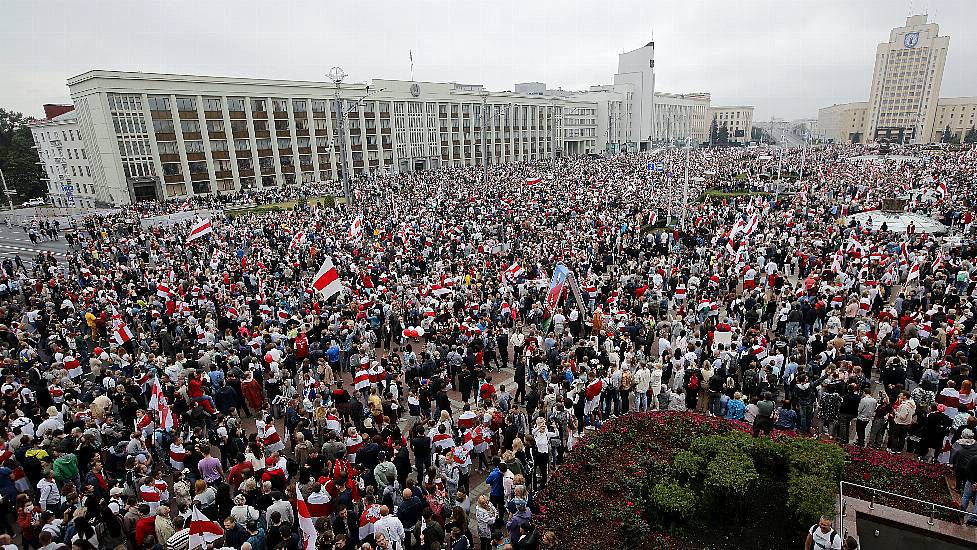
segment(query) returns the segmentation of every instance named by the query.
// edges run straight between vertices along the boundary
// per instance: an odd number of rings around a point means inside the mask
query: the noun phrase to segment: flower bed
[[[607,423],[597,432],[585,436],[539,495],[541,525],[556,532],[562,547],[570,549],[613,548],[675,549],[783,547],[798,544],[811,518],[834,508],[839,478],[924,500],[945,504],[951,498],[944,478],[948,469],[870,450],[847,447],[778,431],[772,438],[753,439],[746,432],[746,424],[692,413],[654,412],[630,414]],[[885,504],[916,511],[897,502]]]

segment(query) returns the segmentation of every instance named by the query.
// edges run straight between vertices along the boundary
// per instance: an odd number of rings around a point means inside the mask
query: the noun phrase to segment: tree
[[[726,125],[719,127],[717,134],[716,143],[718,145],[728,145],[729,141],[729,133]]]
[[[949,125],[948,125],[943,132],[941,139],[941,143],[949,143],[952,141],[953,135],[952,131]]]
[[[714,114],[710,127],[710,132],[709,136],[710,146],[715,145],[717,141],[718,133],[718,129],[717,118]]]
[[[763,137],[763,131],[758,127],[753,127],[751,130],[751,141],[761,142]]]
[[[977,129],[973,125],[967,132],[963,140],[965,144],[966,143],[970,144],[977,143]]]
[[[46,187],[42,181],[44,174],[42,167],[38,164],[38,156],[34,149],[34,141],[28,124],[31,120],[20,113],[13,112],[0,108],[0,169],[4,174],[8,189],[17,191],[19,198],[24,199],[41,196],[46,192]],[[1,196],[0,203],[6,202]]]

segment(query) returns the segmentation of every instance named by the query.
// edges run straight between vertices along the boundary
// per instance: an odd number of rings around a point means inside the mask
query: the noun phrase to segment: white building
[[[613,80],[615,85],[630,85],[632,95],[630,119],[631,125],[630,135],[634,145],[640,150],[648,150],[657,138],[653,129],[655,76],[654,71],[654,42],[649,42],[645,46],[619,55],[618,71]]]
[[[817,126],[819,136],[826,141],[837,143],[862,143],[863,139],[863,133],[868,110],[868,102],[856,102],[852,103],[838,104],[819,109]]]
[[[613,154],[626,150],[628,143],[632,141],[631,134],[631,102],[633,96],[629,85],[601,85],[590,87],[587,91],[575,92],[570,96],[576,100],[596,103],[596,111],[594,121],[596,135],[593,152],[599,152]]]
[[[671,143],[683,142],[690,137],[692,144],[700,144],[709,141],[709,128],[711,121],[709,117],[710,101],[710,94],[704,93],[674,94],[657,92],[654,95],[654,110],[653,133],[659,141]]]
[[[40,163],[44,169],[50,204],[57,207],[76,207],[94,208],[97,203],[109,202],[101,189],[96,187],[93,180],[88,151],[77,121],[77,113],[71,109],[46,119],[31,122],[30,126]]]
[[[962,142],[970,130],[977,127],[977,97],[959,97],[955,98],[941,98],[938,103],[932,133],[929,138],[929,142],[941,142],[945,131],[949,129],[951,135]]]
[[[907,18],[906,25],[892,29],[888,42],[878,44],[869,98],[868,117],[865,132],[868,141],[882,141],[902,143],[915,142],[925,142],[933,133],[939,94],[949,41],[949,36],[939,36],[939,25],[927,22],[927,15],[914,15]]]
[[[485,91],[481,86],[374,79],[370,85],[314,82],[102,71],[91,71],[67,80],[88,153],[95,185],[112,205],[157,198],[336,180],[341,176],[340,150],[344,151],[351,176],[482,163],[482,135],[485,135],[488,163],[502,163],[597,151],[597,105],[592,101]],[[345,117],[344,134],[340,136],[336,113],[337,94]]]
[[[726,127],[729,142],[746,143],[750,141],[753,126],[752,124],[754,107],[750,106],[716,106],[710,107],[708,116],[710,127],[714,119],[718,127]]]

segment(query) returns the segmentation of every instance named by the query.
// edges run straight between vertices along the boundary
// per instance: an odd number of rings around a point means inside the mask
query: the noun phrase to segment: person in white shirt
[[[805,544],[805,550],[842,550],[842,536],[832,528],[832,519],[822,515],[818,523],[809,529]]]
[[[36,431],[36,435],[38,438],[42,438],[47,434],[55,430],[62,430],[63,432],[65,426],[63,416],[55,407],[52,406],[47,409],[48,418],[39,424]]]
[[[56,512],[60,511],[61,499],[61,494],[58,486],[54,478],[53,470],[48,470],[46,476],[38,482],[38,503],[42,510],[52,510]]]
[[[634,377],[635,383],[635,409],[639,412],[643,412],[649,410],[648,395],[652,374],[646,364],[641,364]],[[659,378],[659,388],[660,386],[660,376]]]
[[[381,517],[374,525],[374,529],[375,537],[379,539],[381,534],[390,544],[390,550],[404,550],[406,534],[401,520],[392,514],[387,506],[384,505],[379,508]]]

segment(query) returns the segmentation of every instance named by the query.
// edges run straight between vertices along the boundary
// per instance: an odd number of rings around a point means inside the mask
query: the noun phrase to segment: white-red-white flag
[[[355,218],[352,223],[349,229],[348,234],[349,239],[354,242],[358,242],[362,239],[363,233],[363,217],[360,215]]]
[[[306,550],[316,548],[317,532],[310,511],[306,502],[297,483],[296,485],[296,507],[299,519],[299,525],[304,536],[304,546]]]
[[[162,298],[166,298],[170,296],[171,292],[169,287],[170,286],[163,282],[157,283],[157,289],[156,294]]]
[[[911,281],[920,278],[920,266],[919,262],[915,262],[911,267],[907,276],[907,284]]]
[[[337,293],[342,289],[342,285],[338,277],[338,273],[330,258],[326,256],[320,269],[314,277],[312,283],[312,288],[317,291],[323,294],[326,299]]]
[[[305,243],[307,240],[305,233],[300,231],[294,235],[289,247],[290,251]]]
[[[541,178],[537,177],[527,177],[525,181],[526,181],[526,185],[535,185],[540,183],[541,182]]]
[[[188,236],[187,241],[188,243],[211,233],[212,233],[212,226],[210,218],[197,222],[192,228]]]
[[[162,391],[158,378],[154,378],[148,410],[156,412],[159,416],[160,422],[160,428],[164,430],[171,430],[174,426],[174,420],[172,412]]]
[[[193,550],[204,547],[208,544],[216,541],[224,536],[224,531],[220,524],[211,520],[194,506],[192,512],[189,528],[189,543],[188,550]]]
[[[120,320],[116,324],[113,336],[117,345],[122,346],[133,339],[133,334],[130,328],[126,324],[125,322]]]

